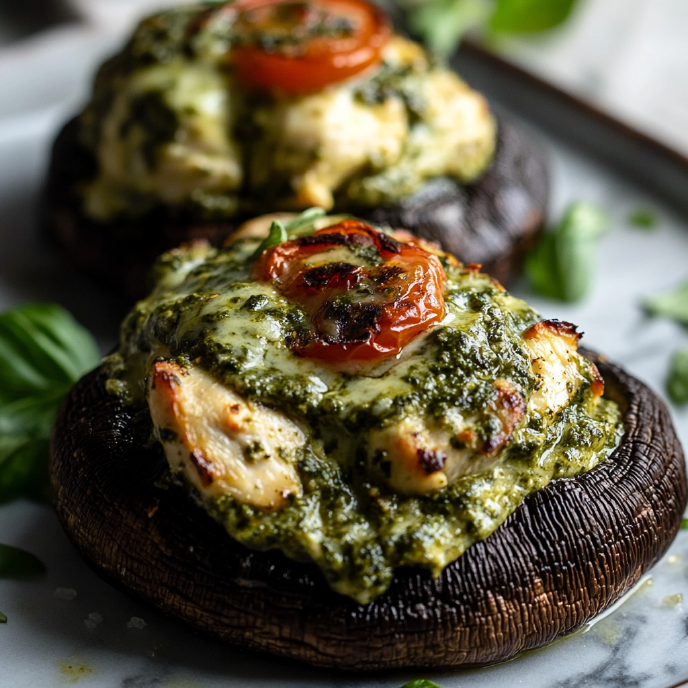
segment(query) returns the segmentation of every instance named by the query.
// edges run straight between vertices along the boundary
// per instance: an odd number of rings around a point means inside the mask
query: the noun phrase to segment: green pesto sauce
[[[278,294],[270,285],[255,283],[250,276],[257,240],[244,240],[221,250],[197,247],[169,252],[157,264],[158,285],[150,297],[138,303],[123,325],[120,350],[109,359],[109,388],[137,407],[145,408],[146,375],[152,360],[160,354],[200,366],[242,395],[284,412],[304,428],[308,439],[297,464],[305,492],[279,511],[270,514],[227,497],[201,503],[239,541],[255,549],[279,549],[292,558],[316,563],[333,589],[365,603],[386,590],[397,566],[421,566],[435,575],[477,541],[488,537],[527,496],[554,480],[588,471],[611,454],[623,433],[619,409],[612,401],[593,399],[589,386],[593,379],[589,363],[582,358],[578,369],[585,381],[568,406],[553,416],[529,411],[492,464],[462,478],[428,497],[394,494],[384,486],[385,456],[372,457],[381,473],[369,469],[368,433],[412,417],[421,418],[429,427],[455,430],[456,417],[471,418],[477,433],[488,437],[495,420],[489,409],[496,379],[509,381],[527,401],[537,386],[521,334],[539,318],[528,305],[499,289],[487,276],[447,265],[446,317],[442,324],[417,337],[397,359],[344,375],[319,362],[295,356],[284,342],[309,323],[307,314]]]
[[[213,219],[260,212],[266,207],[298,210],[296,180],[320,159],[321,150],[282,146],[279,122],[286,118],[285,107],[300,103],[300,97],[253,92],[235,80],[227,56],[232,46],[244,43],[247,37],[236,29],[221,3],[202,3],[163,11],[143,20],[122,50],[99,68],[90,102],[80,117],[80,139],[96,160],[93,178],[82,180],[77,191],[83,198],[84,212],[93,219],[103,221],[164,211],[182,217]],[[472,182],[488,167],[495,149],[495,131],[492,119],[478,138],[469,138],[445,170],[427,171],[427,160],[418,162],[434,137],[438,151],[443,149],[442,134],[433,134],[432,107],[422,83],[443,69],[426,54],[423,59],[401,64],[384,61],[376,73],[336,86],[349,92],[354,101],[372,111],[393,100],[401,103],[408,126],[402,155],[392,163],[372,145],[368,160],[347,171],[339,181],[327,181],[337,211],[396,202],[420,189],[430,178],[447,175],[461,182]],[[328,204],[311,199],[305,206]],[[342,128],[341,121],[321,126]]]

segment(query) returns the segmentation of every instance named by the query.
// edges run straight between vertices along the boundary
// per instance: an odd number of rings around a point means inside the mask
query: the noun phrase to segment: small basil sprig
[[[0,502],[21,496],[37,498],[47,495],[49,441],[54,419],[61,402],[71,387],[80,377],[98,364],[100,358],[95,342],[89,333],[75,321],[69,313],[56,304],[33,303],[0,314]]]
[[[682,521],[681,528],[684,529],[688,529],[688,519],[684,518]]]
[[[274,220],[271,225],[268,235],[260,244],[256,250],[254,255],[257,257],[265,250],[282,243],[286,241],[288,237],[285,226],[280,220]]]
[[[563,219],[555,229],[544,234],[540,241],[526,259],[525,270],[532,285],[537,292],[546,297],[567,302],[578,302],[585,298],[590,291],[594,278],[596,249],[598,240],[606,231],[608,224],[608,215],[587,202],[576,202],[571,204],[565,213]]]
[[[268,235],[261,243],[255,251],[254,256],[259,256],[263,251],[286,241],[291,237],[298,236],[312,231],[315,221],[319,218],[325,216],[326,212],[320,208],[314,207],[303,212],[295,218],[285,223],[279,220],[274,220],[271,225]]]
[[[327,212],[323,209],[318,207],[314,207],[306,210],[290,221],[284,224],[285,230],[289,237],[293,237],[311,233],[314,228],[315,221],[325,216]]]
[[[535,33],[553,28],[563,23],[570,15],[575,5],[577,0],[498,0],[490,22],[490,28],[494,31],[509,33]]]
[[[438,684],[426,679],[419,679],[408,682],[401,687],[403,688],[441,688]]]

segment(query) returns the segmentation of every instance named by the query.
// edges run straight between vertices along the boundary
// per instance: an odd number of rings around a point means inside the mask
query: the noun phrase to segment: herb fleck
[[[636,228],[647,230],[653,230],[657,228],[659,220],[656,214],[650,210],[639,208],[629,213],[628,220],[630,225]]]
[[[673,355],[670,364],[669,375],[667,381],[667,390],[670,397],[673,402],[680,405],[688,403],[688,348],[678,349]]]
[[[675,288],[652,296],[647,297],[643,300],[642,304],[647,311],[656,316],[668,318],[688,327],[688,280],[685,280]]]
[[[577,302],[582,300],[589,294],[594,278],[594,270],[597,241],[605,233],[609,220],[605,213],[588,203],[576,202],[569,207],[559,225],[552,231],[545,234],[527,259],[525,269],[533,287],[537,292],[546,297],[567,302]]]
[[[266,295],[262,294],[256,294],[249,297],[245,302],[241,308],[243,309],[254,312],[262,309],[268,304],[269,300]]]

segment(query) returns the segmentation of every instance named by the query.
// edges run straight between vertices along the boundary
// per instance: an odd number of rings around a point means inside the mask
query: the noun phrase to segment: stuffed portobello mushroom
[[[119,348],[72,390],[55,424],[51,468],[58,514],[69,536],[90,564],[107,579],[167,613],[223,640],[325,666],[358,670],[411,666],[458,666],[500,661],[576,630],[623,595],[664,552],[678,530],[687,499],[684,459],[665,406],[643,385],[600,358],[578,351],[579,334],[571,323],[540,319],[526,303],[508,294],[496,280],[405,231],[379,230],[362,221],[310,211],[287,223],[257,219],[222,249],[200,242],[169,251],[157,262],[155,290],[136,305],[123,323]]]
[[[165,11],[144,20],[121,52],[100,67],[86,110],[65,127],[55,143],[48,180],[45,217],[48,232],[82,269],[134,297],[147,293],[147,273],[156,256],[182,242],[203,237],[218,247],[243,220],[268,210],[297,211],[316,206],[406,228],[439,243],[465,261],[480,263],[499,280],[509,279],[542,223],[547,197],[547,176],[541,151],[521,130],[493,115],[483,97],[412,41],[393,33],[384,11],[362,0],[238,0],[232,3],[195,4]]]

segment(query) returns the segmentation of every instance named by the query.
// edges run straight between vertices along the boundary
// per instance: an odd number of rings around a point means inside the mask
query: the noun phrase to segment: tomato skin
[[[351,36],[341,37],[322,36],[305,38],[296,50],[268,50],[258,45],[238,45],[231,50],[231,57],[237,76],[247,87],[257,90],[277,90],[289,94],[300,95],[319,91],[330,85],[352,78],[378,65],[381,60],[381,52],[391,33],[391,27],[387,17],[381,9],[363,0],[310,0],[310,4],[320,9],[353,18],[357,27]],[[241,14],[252,10],[294,4],[294,0],[240,0],[226,9]]]
[[[444,300],[445,272],[437,257],[416,243],[401,243],[358,220],[346,220],[306,237],[285,242],[264,251],[255,263],[254,274],[261,281],[270,282],[285,296],[305,307],[311,316],[311,335],[291,345],[298,354],[337,365],[353,362],[376,361],[396,355],[419,334],[444,318]],[[359,248],[376,253],[379,259],[366,266],[326,260],[327,251],[340,247]]]

